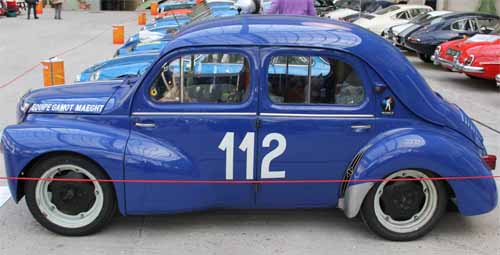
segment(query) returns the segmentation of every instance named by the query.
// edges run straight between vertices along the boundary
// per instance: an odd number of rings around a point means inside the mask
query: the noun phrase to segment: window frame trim
[[[270,104],[271,108],[304,108],[312,110],[316,109],[333,110],[339,110],[354,111],[358,109],[367,108],[371,101],[370,98],[369,86],[368,73],[365,66],[361,64],[363,61],[359,59],[354,55],[344,52],[327,49],[311,48],[285,48],[275,49],[271,47],[263,48],[260,51],[268,49],[270,53],[265,55],[261,54],[262,59],[261,62],[262,69],[261,80],[260,82],[266,82],[265,86],[261,85],[260,97],[264,97]],[[341,61],[351,66],[354,72],[355,71],[362,83],[364,91],[364,100],[359,104],[354,105],[338,104],[329,104],[321,103],[315,104],[307,103],[277,103],[273,102],[270,96],[268,83],[269,79],[269,68],[273,57],[292,56],[309,57],[332,58],[336,60]],[[261,105],[263,100],[259,100]]]

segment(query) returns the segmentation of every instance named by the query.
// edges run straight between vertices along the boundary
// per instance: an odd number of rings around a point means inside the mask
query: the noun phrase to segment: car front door
[[[249,184],[230,185],[230,181],[243,181],[251,178],[254,174],[253,166],[247,164],[247,154],[254,154],[252,148],[237,147],[245,138],[256,133],[257,94],[257,71],[254,57],[259,51],[251,48],[244,49],[226,48],[211,48],[179,50],[162,58],[148,73],[137,90],[132,107],[131,120],[132,129],[125,156],[125,178],[131,183],[126,183],[126,192],[127,212],[131,214],[179,212],[218,207],[233,208],[248,208],[254,205],[254,186]],[[136,182],[132,180],[151,180],[148,182]]]
[[[262,65],[259,110],[258,153],[257,169],[261,183],[257,190],[257,207],[264,208],[327,207],[337,205],[341,183],[327,183],[332,180],[342,180],[350,162],[366,143],[378,133],[375,123],[371,84],[363,63],[355,57],[343,53],[325,50],[283,49],[268,48],[261,52],[263,61]]]

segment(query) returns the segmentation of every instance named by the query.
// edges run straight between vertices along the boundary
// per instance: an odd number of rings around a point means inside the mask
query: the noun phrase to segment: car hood
[[[400,35],[400,33],[411,27],[415,26],[415,24],[411,23],[405,23],[407,24],[403,24],[394,26],[391,28],[394,35]]]
[[[21,105],[27,104],[31,105],[28,112],[31,113],[47,113],[70,114],[100,114],[111,109],[107,105],[110,101],[114,102],[121,101],[117,97],[123,97],[126,93],[123,92],[131,89],[131,80],[125,79],[126,80],[105,81],[101,82],[83,83],[49,87],[30,91],[21,98]],[[117,93],[119,90],[121,93]]]

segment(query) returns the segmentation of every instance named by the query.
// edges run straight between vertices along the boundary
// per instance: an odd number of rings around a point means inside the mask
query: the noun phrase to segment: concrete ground
[[[18,205],[9,200],[0,210],[0,254],[201,254],[399,254],[500,254],[500,210],[476,217],[464,217],[450,211],[434,231],[420,240],[406,243],[397,243],[385,241],[370,233],[360,220],[347,220],[339,210],[253,211],[219,211],[167,216],[141,217],[117,217],[106,230],[92,236],[75,238],[62,237],[47,231],[34,221],[23,201]],[[77,73],[96,62],[112,57],[114,51],[117,47],[111,44],[111,24],[125,23],[127,35],[138,31],[135,12],[106,13],[64,12],[62,21],[51,20],[52,10],[46,9],[40,20],[26,20],[24,16],[14,19],[0,18],[0,86],[34,66],[42,60],[66,51],[61,57],[65,60],[67,82],[72,81]],[[425,64],[413,56],[408,56],[433,88],[449,100],[456,103],[473,117],[500,130],[500,92],[492,82],[470,79],[460,74],[444,71],[431,65]],[[40,65],[14,82],[0,89],[0,132],[7,125],[15,122],[15,107],[19,96],[26,90],[42,86],[42,71]],[[485,138],[488,149],[493,154],[500,155],[500,136],[487,129],[479,127]],[[0,166],[0,176],[5,176],[4,168]]]

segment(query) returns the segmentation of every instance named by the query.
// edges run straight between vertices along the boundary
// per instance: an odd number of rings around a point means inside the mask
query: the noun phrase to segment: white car
[[[365,2],[351,1],[341,1],[338,6],[338,9],[331,11],[323,16],[331,19],[335,19],[342,20],[347,17],[352,15],[359,14],[360,10],[364,13],[372,13],[379,10],[390,6],[394,4],[394,0],[362,0]]]
[[[431,7],[423,5],[394,5],[378,11],[372,14],[364,14],[363,17],[355,21],[354,23],[363,27],[377,34],[382,35],[385,30],[396,25],[405,24],[415,17],[423,13],[434,11]]]

